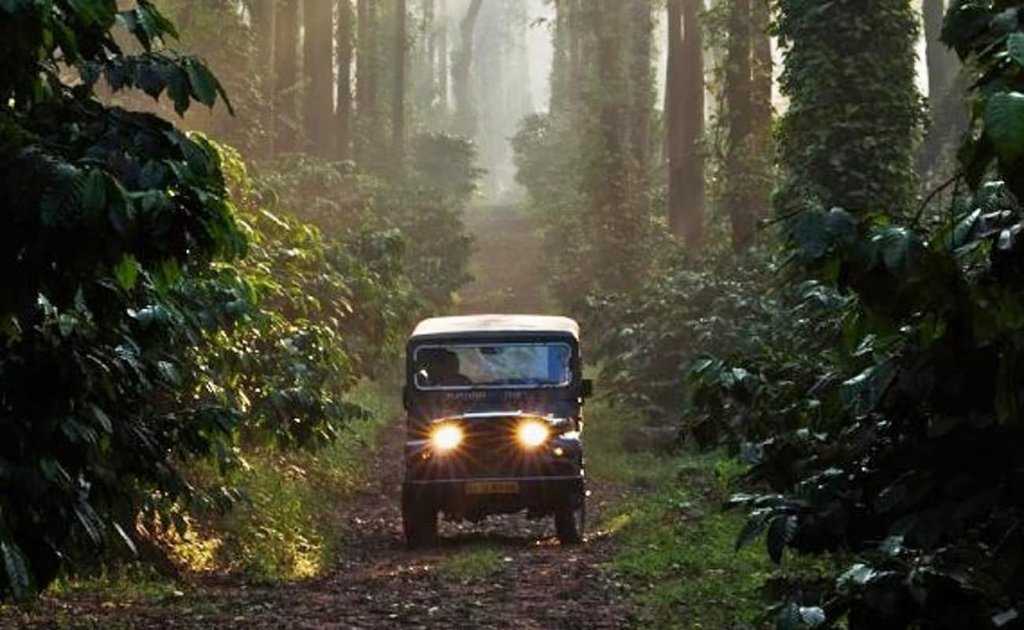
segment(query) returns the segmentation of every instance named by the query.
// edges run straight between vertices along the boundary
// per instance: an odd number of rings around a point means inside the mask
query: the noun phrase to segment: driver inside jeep
[[[472,381],[466,376],[460,373],[460,364],[458,356],[452,351],[441,348],[430,349],[419,373],[428,386],[437,387],[463,387],[473,385]]]

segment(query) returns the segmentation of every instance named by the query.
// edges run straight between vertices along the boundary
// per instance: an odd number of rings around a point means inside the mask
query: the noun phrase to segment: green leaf
[[[175,112],[180,116],[186,112],[189,106],[190,98],[189,79],[186,72],[178,67],[171,67],[167,72],[167,91],[169,96],[173,101]]]
[[[109,434],[113,432],[113,426],[111,420],[104,410],[94,404],[90,404],[90,410],[94,418],[103,430],[105,432]]]
[[[876,576],[876,571],[868,565],[862,563],[858,563],[849,568],[846,572],[839,577],[837,581],[840,586],[843,586],[851,584],[859,586],[863,586]]]
[[[739,551],[748,545],[759,536],[763,533],[767,525],[763,517],[753,516],[747,520],[743,529],[737,539],[735,545],[735,550]]]
[[[118,195],[118,186],[113,186],[107,191],[116,193],[109,200],[109,205],[107,214],[110,224],[119,235],[129,235],[132,231],[135,225],[135,214],[133,206],[122,190]]]
[[[91,170],[86,173],[83,179],[82,198],[82,203],[88,211],[93,211],[102,210],[106,205],[106,177],[102,171],[96,170]]]
[[[98,547],[102,545],[105,537],[104,534],[105,526],[102,519],[88,503],[81,501],[75,506],[74,511],[76,518],[93,544]]]
[[[5,540],[0,542],[0,553],[3,557],[4,568],[10,588],[16,600],[25,600],[30,596],[33,590],[31,577],[25,556],[19,547],[12,542]]]
[[[114,268],[114,275],[120,287],[127,291],[134,289],[137,283],[139,272],[139,264],[132,255],[125,255],[121,260]]]
[[[1009,35],[1007,39],[1007,51],[1011,59],[1020,66],[1024,66],[1024,33],[1020,32],[1014,32]]]
[[[138,552],[135,543],[120,524],[115,522],[113,525],[115,531],[123,542],[133,555],[137,556]]]
[[[801,258],[808,262],[817,261],[836,248],[851,243],[856,236],[856,221],[849,213],[839,208],[834,208],[829,211],[815,210],[802,212],[790,221],[791,237]]]
[[[872,238],[873,245],[877,246],[879,255],[886,269],[891,272],[897,272],[906,270],[911,258],[913,243],[913,235],[909,230],[899,227],[892,227],[883,230]]]
[[[819,607],[802,607],[795,603],[791,602],[782,607],[779,611],[776,626],[777,630],[806,630],[820,627],[825,624],[827,618],[823,609]]]
[[[944,21],[941,37],[942,41],[955,49],[962,59],[966,57],[972,45],[988,27],[990,18],[989,11],[979,3],[969,2],[956,2],[951,6]]]
[[[213,106],[216,100],[218,92],[218,84],[217,80],[213,75],[203,64],[191,60],[186,63],[186,69],[191,87],[196,100],[209,107]]]
[[[769,525],[766,540],[767,547],[769,555],[773,562],[777,563],[781,562],[784,549],[788,543],[792,541],[796,533],[798,525],[797,517],[793,515],[779,515],[774,518]]]
[[[999,92],[990,97],[985,109],[984,118],[986,135],[994,145],[995,150],[1001,161],[1007,164],[1013,164],[1024,155],[1024,94],[1017,92]]]

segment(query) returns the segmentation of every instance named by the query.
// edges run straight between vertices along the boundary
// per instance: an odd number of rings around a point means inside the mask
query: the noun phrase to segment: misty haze
[[[600,628],[938,630],[1024,628],[1024,0],[0,0],[0,628]]]

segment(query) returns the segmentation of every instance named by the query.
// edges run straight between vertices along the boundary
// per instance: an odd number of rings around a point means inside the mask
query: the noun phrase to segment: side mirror
[[[589,379],[584,379],[581,381],[580,396],[585,399],[590,398],[593,394],[593,380]]]

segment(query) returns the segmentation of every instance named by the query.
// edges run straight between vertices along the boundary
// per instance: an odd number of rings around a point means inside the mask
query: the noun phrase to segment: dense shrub
[[[245,413],[243,438],[286,446],[322,443],[333,439],[345,419],[362,412],[342,400],[345,392],[366,374],[372,374],[399,345],[399,334],[409,325],[414,303],[402,269],[402,237],[396,230],[374,231],[368,226],[355,226],[328,238],[319,229],[288,215],[277,215],[261,207],[261,198],[238,153],[222,147],[220,151],[240,220],[251,243],[246,258],[221,273],[235,273],[233,280],[245,300],[238,302],[232,327],[207,335],[195,351],[197,366],[205,377],[197,398],[212,394],[212,399]]]
[[[740,259],[721,254],[697,262],[681,256],[669,261],[658,274],[634,293],[623,295],[593,308],[617,324],[603,327],[614,332],[598,342],[603,361],[602,382],[616,397],[647,413],[650,420],[678,424],[683,434],[705,449],[723,444],[736,449],[787,428],[819,428],[835,409],[804,401],[802,393],[828,380],[833,351],[840,343],[840,322],[848,301],[815,281],[788,288],[772,279],[776,268],[760,253]]]
[[[943,221],[920,223],[891,197],[870,195],[847,210],[810,205],[784,222],[784,238],[792,259],[830,284],[857,297],[842,329],[850,355],[837,364],[832,380],[803,394],[813,402],[832,397],[840,403],[831,425],[818,432],[783,433],[762,444],[761,460],[751,473],[780,494],[736,497],[751,512],[741,543],[765,532],[769,554],[778,562],[787,548],[802,553],[852,550],[856,558],[823,589],[793,583],[779,618],[786,627],[845,624],[851,628],[953,628],[1008,627],[1019,617],[1024,571],[1020,460],[1024,447],[1022,385],[1024,305],[1020,271],[1024,253],[1017,236],[1024,227],[1019,201],[1024,193],[1024,115],[1021,4],[957,2],[947,16],[944,37],[976,72],[973,130],[961,148],[961,172],[972,193],[955,204]]]
[[[1021,285],[1024,182],[1024,25],[1021,2],[954,2],[943,35],[974,72],[973,124],[960,153],[962,182],[968,188],[942,216],[927,216],[913,205],[912,150],[919,120],[919,103],[912,82],[912,17],[907,3],[814,3],[780,2],[779,35],[790,45],[782,87],[792,101],[781,127],[781,165],[786,173],[776,197],[781,248],[779,267],[672,264],[638,291],[606,305],[605,315],[627,323],[607,343],[605,373],[613,388],[656,416],[685,414],[685,423],[710,443],[762,440],[744,451],[756,493],[734,497],[750,514],[737,543],[744,545],[764,534],[769,557],[780,563],[787,550],[803,554],[834,553],[844,567],[827,580],[779,582],[774,590],[783,600],[775,610],[779,627],[926,628],[1009,627],[1019,623],[1024,579],[1020,458],[1024,452],[1024,344],[1024,292]]]
[[[198,384],[182,360],[182,351],[199,341],[205,329],[225,321],[238,288],[222,281],[212,263],[232,260],[245,253],[246,241],[234,218],[215,150],[201,138],[189,138],[154,116],[103,106],[93,96],[93,82],[103,75],[115,90],[136,85],[155,96],[166,91],[180,111],[195,100],[212,106],[221,88],[212,76],[196,59],[150,51],[173,28],[146,0],[120,14],[113,0],[95,0],[72,3],[7,2],[0,4],[0,191],[6,207],[0,222],[0,271],[4,298],[0,304],[0,425],[5,436],[0,449],[0,592],[21,597],[47,585],[73,547],[97,548],[114,532],[130,544],[132,490],[140,485],[172,497],[189,493],[176,471],[177,462],[209,453],[239,421],[232,410],[179,396]],[[133,56],[123,54],[109,33],[119,19],[148,52]],[[73,89],[63,85],[59,75],[64,65],[75,67],[86,81]]]
[[[475,186],[470,146],[439,138],[423,152],[448,151],[452,170],[426,172],[394,187],[351,168],[294,158],[284,172],[262,167],[254,182],[239,155],[198,135],[187,136],[157,116],[102,104],[93,93],[103,78],[113,91],[106,102],[135,102],[120,96],[123,89],[138,87],[153,99],[165,95],[179,115],[195,101],[211,106],[224,90],[197,59],[164,51],[162,39],[175,33],[172,25],[146,0],[123,12],[113,0],[90,0],[72,3],[0,2],[0,192],[8,202],[0,226],[0,270],[5,298],[0,306],[0,424],[6,437],[0,449],[0,596],[26,597],[48,585],[64,563],[93,561],[112,535],[131,548],[138,516],[183,530],[187,511],[227,508],[241,496],[221,475],[197,485],[181,470],[230,470],[244,448],[318,445],[334,439],[345,420],[363,413],[345,397],[357,380],[380,369],[418,311],[448,306],[451,292],[464,280],[469,246],[457,212]],[[405,249],[417,237],[415,221],[427,221],[440,241]],[[409,283],[407,270],[426,261],[445,272]],[[132,47],[110,35],[117,22],[138,42]],[[73,88],[65,83],[71,67],[81,79]]]

